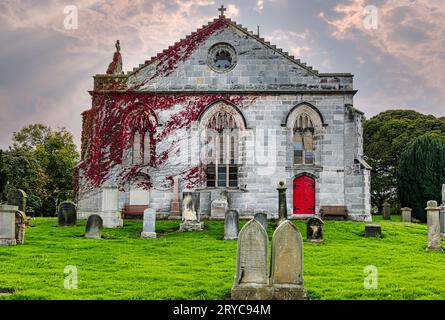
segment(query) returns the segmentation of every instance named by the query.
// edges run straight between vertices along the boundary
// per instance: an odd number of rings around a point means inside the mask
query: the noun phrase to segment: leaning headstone
[[[308,219],[306,227],[307,229],[307,241],[312,242],[320,243],[323,242],[323,226],[324,222],[320,219],[316,217],[311,217],[313,218]]]
[[[213,219],[221,219],[225,218],[225,214],[227,211],[229,207],[228,200],[228,193],[226,190],[222,190],[217,194],[216,199],[214,199],[211,203],[211,213],[210,217]]]
[[[153,209],[149,208],[145,210],[144,211],[143,230],[141,234],[141,238],[156,238],[155,226],[156,222],[156,211]]]
[[[390,212],[390,205],[389,203],[385,201],[383,204],[383,219],[385,220],[389,220],[391,219]]]
[[[26,203],[27,195],[23,190],[19,189],[12,189],[8,192],[7,197],[7,203],[10,205],[14,206],[18,206],[18,210],[24,212],[26,212]]]
[[[426,249],[436,251],[442,251],[441,245],[440,224],[439,212],[439,208],[436,201],[431,200],[427,202],[427,206],[425,209],[427,212],[428,236],[428,245]]]
[[[238,238],[239,226],[239,215],[237,211],[235,210],[230,210],[226,213],[225,220],[225,229],[224,240],[235,240]]]
[[[89,216],[86,225],[86,231],[85,236],[86,238],[101,239],[101,237],[103,226],[103,221],[100,215],[94,214]]]
[[[271,267],[271,277],[270,281],[273,291],[273,299],[278,300],[302,300],[307,298],[307,294],[304,288],[303,271],[303,241],[300,233],[294,224],[287,219],[278,226],[273,235],[272,242]]]
[[[268,300],[272,298],[272,292],[269,286],[268,273],[268,237],[266,231],[257,220],[253,219],[244,225],[239,234],[238,241],[236,275],[234,281],[231,291],[231,299],[236,300]]]
[[[77,221],[77,217],[76,206],[73,202],[69,201],[64,201],[59,205],[58,210],[58,222],[59,226],[75,226]]]
[[[102,187],[102,209],[100,215],[103,220],[103,226],[106,228],[115,228],[123,226],[123,222],[121,212],[119,209],[119,190],[117,185],[113,184],[109,184]]]
[[[381,229],[381,225],[377,224],[368,224],[366,225],[365,226],[365,237],[373,237],[380,238],[382,234]]]
[[[288,216],[287,215],[287,211],[286,192],[287,188],[286,187],[284,181],[280,181],[277,189],[278,191],[278,196],[279,200],[278,211],[279,218],[278,223],[280,223],[283,221],[287,220]]]
[[[15,222],[16,240],[17,244],[24,244],[25,242],[25,235],[26,225],[28,224],[28,220],[26,214],[23,212],[18,210],[16,213],[15,218],[16,216]]]
[[[4,246],[15,245],[17,244],[16,238],[15,225],[16,217],[16,213],[18,210],[18,206],[6,205],[0,205],[0,246]]]
[[[200,222],[199,216],[196,209],[196,197],[191,193],[184,193],[182,204],[182,217],[183,221],[180,226],[180,231],[199,231],[203,230],[203,223]]]
[[[404,223],[411,223],[412,221],[412,216],[411,218],[412,210],[413,209],[406,207],[402,208],[401,209],[401,222]]]
[[[257,213],[256,215],[255,213],[254,219],[256,220],[262,225],[266,232],[267,232],[268,228],[268,223],[267,214],[265,213]]]

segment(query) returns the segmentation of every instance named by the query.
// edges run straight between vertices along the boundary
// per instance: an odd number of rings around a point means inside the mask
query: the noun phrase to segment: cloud
[[[264,5],[264,0],[259,0],[256,2],[256,6],[255,9],[258,13],[262,14],[263,13]]]
[[[233,4],[229,4],[227,8],[226,16],[232,19],[238,18],[240,15],[240,10],[237,6]]]

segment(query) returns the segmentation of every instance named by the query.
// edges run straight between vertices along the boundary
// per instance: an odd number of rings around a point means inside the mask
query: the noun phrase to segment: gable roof
[[[208,23],[166,49],[154,56],[149,60],[130,71],[127,72],[126,76],[130,76],[135,74],[144,68],[159,61],[161,65],[163,62],[167,64],[167,68],[174,69],[175,59],[184,60],[192,53],[197,46],[215,32],[228,26],[232,27],[261,43],[266,47],[270,49],[304,69],[310,74],[315,76],[322,77],[338,76],[349,77],[354,76],[350,73],[319,73],[318,70],[315,70],[310,66],[274,45],[250,31],[241,25],[222,15]],[[189,51],[189,54],[184,54],[183,47],[187,47],[186,51]],[[160,74],[156,74],[155,77]]]

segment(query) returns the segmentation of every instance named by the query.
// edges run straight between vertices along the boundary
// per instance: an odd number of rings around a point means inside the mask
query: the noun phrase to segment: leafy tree
[[[5,192],[7,181],[6,173],[4,169],[3,162],[3,150],[0,150],[0,203],[5,197]]]
[[[431,115],[424,115],[415,111],[409,110],[388,110],[368,120],[364,123],[364,151],[367,161],[373,168],[371,175],[371,200],[373,206],[377,206],[381,213],[383,202],[387,200],[395,205],[399,203],[397,188],[397,174],[399,158],[404,149],[408,145],[418,137],[428,132],[437,132],[438,134],[445,135],[445,118],[436,118]]]
[[[413,216],[422,221],[426,221],[426,213],[424,209],[428,200],[435,200],[440,203],[442,184],[445,184],[445,136],[437,133],[428,133],[418,138],[406,148],[400,159],[398,174],[398,194],[402,206],[406,206],[413,209]]]

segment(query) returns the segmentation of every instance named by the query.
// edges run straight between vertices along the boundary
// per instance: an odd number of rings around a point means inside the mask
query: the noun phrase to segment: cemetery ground
[[[147,300],[170,299],[228,299],[235,273],[237,241],[223,241],[224,221],[205,221],[205,231],[177,233],[180,221],[157,221],[156,227],[159,237],[155,239],[139,239],[143,221],[126,220],[123,229],[104,229],[102,239],[84,239],[85,221],[78,221],[76,227],[58,227],[56,218],[31,218],[26,233],[26,243],[20,246],[0,247],[0,299],[142,299]],[[334,221],[326,221],[324,228],[325,244],[304,243],[304,270],[305,286],[311,299],[445,299],[445,253],[425,251],[427,240],[427,224],[401,224],[399,216],[392,216],[392,221],[384,221],[378,216],[373,217],[382,225],[383,239],[363,237],[365,223]],[[378,273],[378,289],[364,289],[364,268],[369,265],[377,266]],[[78,289],[64,289],[64,269],[69,264],[78,269]],[[294,221],[305,240],[305,221]],[[270,222],[268,232],[270,240],[275,227],[274,223]]]

